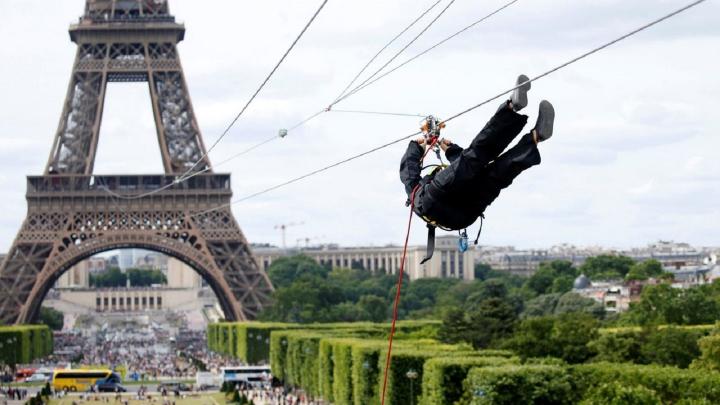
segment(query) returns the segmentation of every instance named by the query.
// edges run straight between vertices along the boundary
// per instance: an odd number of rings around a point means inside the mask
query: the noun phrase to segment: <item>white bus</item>
[[[239,367],[225,367],[221,368],[222,381],[226,382],[245,383],[254,386],[265,386],[270,384],[272,379],[270,366],[241,366]]]

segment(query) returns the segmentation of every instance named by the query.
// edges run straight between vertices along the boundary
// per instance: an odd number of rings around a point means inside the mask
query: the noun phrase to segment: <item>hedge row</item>
[[[10,365],[31,363],[34,360],[48,355],[53,352],[53,336],[51,331],[46,325],[22,325],[20,326],[0,326],[0,363]]]
[[[358,330],[285,330],[272,332],[270,336],[270,352],[273,375],[289,385],[303,388],[311,396],[320,397],[336,405],[379,405],[383,382],[383,372],[387,359],[387,340],[368,337],[362,328]],[[406,404],[412,395],[415,403],[419,403],[425,390],[424,373],[426,362],[436,358],[449,358],[457,360],[459,367],[439,365],[429,368],[436,377],[428,379],[430,390],[434,392],[429,398],[443,398],[439,401],[425,403],[453,403],[442,397],[457,398],[463,393],[461,389],[449,389],[437,386],[449,382],[460,388],[468,371],[472,366],[498,365],[520,362],[508,351],[473,351],[469,346],[455,345],[443,345],[433,340],[411,339],[399,339],[395,343],[390,365],[386,398],[386,404]],[[412,380],[408,378],[408,371],[414,371]]]
[[[479,367],[471,369],[463,385],[464,391],[462,397],[457,403],[477,405],[492,404],[545,403],[562,404],[584,403],[588,404],[605,403],[628,403],[629,398],[658,398],[654,403],[720,403],[720,374],[715,372],[686,370],[670,367],[609,363],[580,364],[568,367],[551,365],[508,365],[496,367]],[[445,404],[449,397],[439,400],[426,396],[427,404]],[[431,391],[423,384],[426,391]]]
[[[503,365],[518,364],[517,359],[505,357],[440,357],[433,358],[425,362],[423,371],[422,389],[423,393],[420,405],[453,404],[461,399],[463,395],[463,384],[470,370],[474,368],[485,367],[495,367]]]
[[[388,334],[390,325],[365,322],[359,323],[310,324],[304,325],[280,323],[246,322],[222,322],[208,325],[207,333],[209,350],[238,358],[249,364],[264,364],[270,362],[270,336],[273,331],[294,330],[300,329],[309,330],[331,330],[337,332],[348,332],[342,334],[356,334],[363,332],[370,336],[384,337]],[[411,338],[416,333],[434,333],[441,324],[437,321],[403,321],[398,324],[397,333],[399,338],[407,337]]]

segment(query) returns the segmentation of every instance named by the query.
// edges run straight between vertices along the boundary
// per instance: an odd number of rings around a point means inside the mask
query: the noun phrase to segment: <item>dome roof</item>
[[[587,288],[591,286],[591,281],[586,275],[582,274],[581,275],[577,277],[574,281],[573,285],[573,289],[583,289]]]

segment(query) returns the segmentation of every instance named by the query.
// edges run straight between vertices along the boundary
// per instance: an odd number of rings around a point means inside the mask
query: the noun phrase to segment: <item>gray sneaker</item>
[[[516,86],[520,86],[513,91],[510,97],[510,102],[512,102],[514,111],[519,111],[524,108],[528,105],[528,99],[527,94],[531,87],[531,83],[529,82],[529,78],[525,75],[521,74],[516,81]]]
[[[548,139],[552,136],[555,113],[553,105],[548,100],[542,100],[539,106],[539,115],[534,129],[537,133],[538,143]]]

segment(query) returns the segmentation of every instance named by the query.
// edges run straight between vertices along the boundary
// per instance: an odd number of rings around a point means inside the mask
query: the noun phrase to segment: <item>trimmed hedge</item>
[[[52,333],[48,327],[44,325],[21,325],[17,326],[0,326],[0,363],[12,365],[29,363],[36,359],[52,354],[53,350],[53,337]]]
[[[380,364],[381,352],[387,351],[387,342],[383,341],[365,341],[354,344],[351,349],[352,363],[351,377],[353,392],[353,401],[354,405],[378,404],[380,399],[380,392],[378,389],[378,381],[382,378],[382,374],[384,369],[384,364]]]
[[[408,402],[408,398],[413,397],[413,402],[417,403],[423,392],[422,388],[424,365],[427,360],[437,357],[449,357],[464,358],[471,357],[476,353],[464,346],[460,345],[427,344],[429,342],[416,342],[412,344],[400,344],[393,351],[387,378],[386,404],[395,405],[403,405]],[[379,366],[383,373],[387,358],[387,353],[384,349],[379,358]],[[384,381],[381,376],[377,382],[377,390],[381,394]],[[416,374],[416,378],[411,381],[406,375],[413,370]]]
[[[333,363],[333,396],[335,405],[353,405],[352,368],[352,346],[359,341],[351,339],[336,339],[332,341]]]
[[[500,366],[514,364],[519,364],[519,358],[495,357],[440,357],[430,359],[425,362],[423,370],[422,390],[423,394],[419,403],[423,405],[453,404],[463,396],[463,383],[471,369],[477,367],[487,367]]]
[[[324,339],[320,341],[319,350],[319,356],[318,360],[319,374],[318,378],[319,392],[320,397],[324,398],[328,403],[334,403],[333,386],[334,358],[333,351],[332,339]]]
[[[292,386],[303,388],[310,396],[322,398],[337,405],[356,405],[379,404],[382,385],[382,376],[386,359],[387,339],[385,325],[367,324],[355,324],[356,328],[349,328],[350,324],[340,324],[340,328],[331,328],[336,325],[312,325],[316,328],[278,330],[283,324],[275,324],[270,333],[270,360],[273,376]],[[491,357],[491,359],[474,364],[506,364],[520,362],[511,352],[500,350],[473,351],[469,346],[440,344],[435,340],[407,339],[397,339],[391,365],[391,374],[388,379],[388,404],[404,404],[409,396],[410,386],[406,373],[411,368],[419,374],[412,384],[413,395],[418,399],[423,391],[423,366],[426,360],[436,357],[455,357],[460,358]],[[407,330],[418,330],[429,326],[424,322],[414,322],[407,326]],[[237,335],[240,341],[244,338],[241,330]],[[463,383],[460,377],[458,385]]]
[[[222,322],[208,325],[207,333],[208,339],[208,346],[212,351],[236,357],[250,364],[256,364],[269,363],[271,359],[270,350],[270,337],[273,331],[294,330],[323,330],[332,332],[340,336],[365,334],[369,337],[386,337],[390,329],[390,324],[365,322],[355,323],[305,324],[270,323],[258,322]],[[415,334],[432,334],[432,330],[441,327],[441,321],[402,321],[397,324],[396,333],[398,339],[413,338]]]
[[[481,405],[488,404],[498,405],[507,404],[569,404],[576,403],[570,376],[564,367],[539,365],[508,365],[497,367],[484,367],[471,369],[464,383],[464,394],[462,400],[463,404]]]
[[[572,377],[578,393],[584,395],[593,387],[619,380],[626,386],[642,386],[655,392],[664,403],[676,403],[682,399],[689,400],[704,400],[713,403],[720,403],[720,373],[701,370],[685,370],[673,367],[667,367],[652,365],[640,365],[609,363],[597,363],[572,366],[568,370]]]
[[[313,396],[319,395],[319,370],[318,366],[319,350],[319,342],[323,335],[318,333],[308,332],[306,333],[293,333],[288,335],[287,343],[286,365],[287,369],[285,374],[286,382],[292,385],[303,387],[306,392]]]

